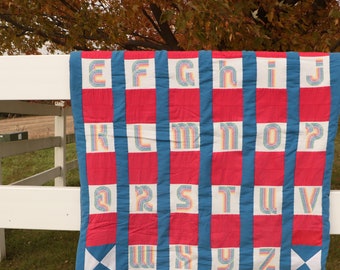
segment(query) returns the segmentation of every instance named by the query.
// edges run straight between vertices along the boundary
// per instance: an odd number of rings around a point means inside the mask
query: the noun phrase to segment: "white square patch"
[[[285,123],[258,123],[257,126],[256,147],[256,151],[267,152],[282,152],[285,150],[286,138],[286,128],[287,124]]]
[[[125,81],[127,90],[132,89],[156,89],[155,76],[155,62],[153,58],[149,59],[145,59],[127,60],[124,61],[125,69]]]
[[[284,89],[286,88],[287,72],[287,62],[286,58],[274,58],[256,57],[257,65],[257,79],[256,88],[269,88]]]
[[[302,88],[315,87],[319,87],[330,86],[330,61],[329,56],[321,56],[319,57],[300,57],[300,85]]]
[[[90,214],[97,214],[108,213],[117,212],[117,204],[116,200],[117,196],[117,187],[116,183],[111,185],[89,185],[88,187],[89,191],[90,209]]]
[[[93,89],[112,88],[111,73],[111,59],[86,59],[82,58],[82,89]]]
[[[282,191],[282,187],[280,186],[255,186],[254,189],[254,215],[281,215],[282,213],[282,200],[283,196]]]
[[[199,88],[199,71],[198,58],[189,58],[187,59],[168,59],[169,79],[170,88],[176,89],[191,88]]]
[[[155,184],[141,184],[135,185],[129,184],[130,190],[130,213],[157,213],[157,185]]]
[[[242,146],[243,128],[242,122],[216,122],[213,124],[214,128],[214,138],[213,151],[216,152],[221,152],[238,151],[242,150]]]
[[[170,245],[169,249],[170,254],[169,259],[170,269],[174,270],[183,269],[197,270],[198,266],[198,248],[197,246],[187,245]]]
[[[261,248],[254,248],[254,261],[253,270],[264,269],[280,269],[280,253],[281,249],[280,248],[268,247],[265,247]]]
[[[86,151],[87,153],[96,152],[113,152],[115,151],[114,140],[114,136],[113,123],[85,123],[84,126],[86,142]]]
[[[198,212],[198,185],[184,184],[171,184],[170,187],[170,205],[171,213],[193,213],[197,214]]]
[[[229,89],[242,88],[243,70],[243,65],[242,58],[235,58],[225,59],[213,58],[213,89]]]
[[[211,186],[212,192],[212,214],[239,214],[240,212],[239,206],[240,204],[240,194],[241,190],[240,186],[227,186],[217,185],[213,185]]]
[[[239,259],[240,253],[239,248],[213,248],[211,249],[212,257],[212,270],[221,269],[229,269],[238,270],[239,266],[238,261],[239,263],[240,257]]]
[[[127,129],[128,149],[129,154],[130,153],[149,152],[156,152],[157,150],[156,133],[156,125],[154,124],[128,124],[126,128]]]
[[[320,186],[297,186],[295,187],[294,188],[294,214],[297,215],[322,215],[322,187]]]
[[[174,122],[169,125],[170,131],[170,143],[171,151],[199,151],[200,149],[200,124],[195,122],[184,122],[174,123]]]
[[[327,144],[328,138],[328,127],[329,123],[327,122],[300,122],[298,142],[298,151],[314,152],[321,151],[326,151]]]

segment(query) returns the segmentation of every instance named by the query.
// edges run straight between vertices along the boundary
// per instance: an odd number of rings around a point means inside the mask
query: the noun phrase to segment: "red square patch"
[[[157,152],[151,152],[147,153],[129,153],[128,156],[129,179],[129,184],[153,184],[157,183],[158,175],[158,171]]]
[[[169,122],[200,122],[200,94],[199,89],[170,89],[169,94]]]
[[[115,184],[117,183],[116,166],[116,155],[113,151],[108,153],[87,153],[86,156],[87,175],[88,185],[102,185]]]
[[[240,215],[211,215],[211,248],[237,247],[241,246],[240,245]]]
[[[322,216],[302,215],[295,215],[293,222],[293,232],[292,245],[322,246]]]
[[[300,88],[300,122],[313,121],[328,121],[330,116],[331,92],[330,87],[320,87],[316,88]]]
[[[296,155],[295,184],[297,186],[322,186],[324,176],[324,172],[326,159],[326,152],[297,152]]]
[[[158,219],[157,214],[130,214],[129,217],[129,239],[128,241],[129,245],[138,245],[142,244],[145,245],[157,245],[158,237],[157,227],[158,225]]]
[[[224,90],[226,89],[213,89],[213,101],[212,105],[213,111],[213,122],[238,121],[243,121],[243,94],[242,89]]]
[[[242,179],[242,151],[233,151],[231,152],[214,152],[212,158],[212,166],[211,179],[212,185],[241,185]]]
[[[94,89],[96,90],[88,89],[84,89],[82,93],[82,97],[83,97],[82,101],[84,122],[87,123],[105,123],[112,122],[114,117],[113,110],[113,96],[112,89]]]
[[[86,239],[86,246],[97,246],[116,243],[117,220],[117,213],[107,213],[103,214],[90,214],[89,219],[87,232]]]
[[[169,51],[168,54],[168,58],[171,59],[190,58],[197,58],[199,53],[198,51]]]
[[[256,152],[255,155],[255,185],[266,186],[264,185],[271,186],[282,186],[284,181],[284,162],[285,152]]]
[[[256,89],[256,119],[257,123],[283,122],[287,122],[287,93],[286,89]]]
[[[126,93],[126,124],[143,123],[156,123],[156,92],[153,88],[152,90],[128,90],[124,93]]]
[[[170,225],[169,240],[169,244],[175,244],[194,245],[198,245],[198,228],[199,216],[196,214],[173,213],[172,213],[170,215]]]
[[[81,52],[81,56],[82,58],[99,59],[107,59],[111,58],[112,52],[113,51],[83,51]]]
[[[187,152],[170,152],[170,184],[198,184],[199,180],[200,156],[200,151],[189,151]]]
[[[264,216],[256,215],[254,217],[254,238],[253,236],[254,242],[254,247],[280,247],[282,238],[282,215],[268,215]]]

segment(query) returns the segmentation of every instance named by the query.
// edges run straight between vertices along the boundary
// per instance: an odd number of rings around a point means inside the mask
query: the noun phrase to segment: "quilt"
[[[322,53],[228,51],[92,51],[77,51],[70,55],[70,83],[81,184],[81,228],[75,269],[108,270],[173,269],[236,269],[269,269],[325,269],[329,243],[329,196],[335,137],[337,129],[340,104],[340,54]]]

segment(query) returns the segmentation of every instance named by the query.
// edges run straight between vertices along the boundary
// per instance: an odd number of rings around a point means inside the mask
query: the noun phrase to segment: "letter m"
[[[199,129],[198,124],[194,123],[172,123],[171,126],[171,136],[172,144],[174,149],[198,149],[199,147]]]

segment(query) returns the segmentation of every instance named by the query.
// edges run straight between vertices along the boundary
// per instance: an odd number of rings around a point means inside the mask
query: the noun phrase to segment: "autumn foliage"
[[[32,54],[37,54],[42,46],[50,53],[57,51],[68,52],[72,50],[92,50],[96,49],[107,50],[123,49],[134,50],[198,50],[202,49],[221,50],[262,50],[285,51],[340,51],[340,13],[339,0],[307,0],[303,1],[291,0],[274,1],[270,0],[257,1],[253,0],[191,0],[158,1],[112,0],[1,0],[0,7],[0,53],[17,54],[21,53]]]

